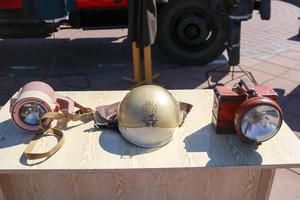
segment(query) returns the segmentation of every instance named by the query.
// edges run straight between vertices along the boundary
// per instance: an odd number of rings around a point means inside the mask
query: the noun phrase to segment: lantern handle
[[[253,96],[257,96],[256,90],[255,89],[251,83],[247,80],[243,79],[241,79],[238,84],[240,89],[245,93],[250,96],[253,97]]]

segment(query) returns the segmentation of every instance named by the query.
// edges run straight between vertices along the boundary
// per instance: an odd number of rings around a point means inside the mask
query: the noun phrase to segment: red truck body
[[[22,0],[0,0],[0,7],[1,11],[3,9],[21,9],[22,7]]]
[[[78,10],[79,9],[84,9],[103,8],[107,8],[122,7],[126,7],[128,3],[128,0],[124,0],[117,3],[113,0],[77,0],[76,2]],[[22,7],[22,0],[0,0],[0,8],[1,10],[6,9],[21,9]]]
[[[77,6],[79,9],[83,9],[100,8],[104,8],[121,7],[126,7],[128,3],[128,0],[124,0],[119,2],[121,3],[117,3],[113,0],[77,0]]]

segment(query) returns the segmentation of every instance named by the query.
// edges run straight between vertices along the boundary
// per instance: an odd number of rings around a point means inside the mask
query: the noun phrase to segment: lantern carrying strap
[[[76,102],[75,103],[75,107],[79,108],[80,109],[76,111],[74,116],[73,116],[71,120],[74,121],[79,121],[79,120],[85,123],[86,123],[93,120],[94,118],[95,111],[90,108],[86,107],[85,107],[81,105]]]
[[[44,158],[48,158],[55,154],[63,145],[65,140],[65,137],[63,132],[59,127],[58,129],[59,126],[52,128],[51,125],[47,126],[44,125],[43,122],[46,119],[57,120],[59,125],[60,120],[61,121],[66,124],[68,122],[72,120],[73,121],[79,121],[79,120],[85,123],[89,122],[89,121],[93,120],[95,112],[90,108],[86,108],[75,102],[75,107],[79,108],[80,109],[76,111],[74,115],[70,116],[63,113],[55,112],[49,112],[44,114],[40,119],[40,125],[42,129],[44,132],[40,134],[35,135],[28,145],[24,151],[24,154],[26,158],[30,160],[34,160]],[[52,147],[49,151],[36,153],[33,150],[37,142],[43,137],[47,137],[48,136],[55,136],[58,140],[58,141],[55,146]]]
[[[65,116],[64,114],[55,112],[49,112],[45,114],[40,118],[40,125],[45,132],[35,135],[28,145],[24,151],[24,154],[27,159],[32,160],[51,157],[53,155],[62,147],[65,140],[64,134],[63,133],[60,129],[56,128],[52,128],[51,126],[44,126],[42,122],[46,119],[59,120],[64,118]],[[49,151],[38,153],[33,152],[33,150],[36,144],[41,138],[47,136],[55,136],[59,139],[56,145],[52,147]]]
[[[37,134],[30,142],[24,151],[24,154],[26,158],[30,160],[34,160],[44,158],[48,158],[55,154],[59,149],[63,146],[65,139],[63,132],[61,130],[54,128],[49,128],[45,133],[41,134]],[[38,153],[33,152],[33,150],[38,140],[46,136],[56,136],[58,139],[58,141],[56,145],[52,147],[49,151]]]

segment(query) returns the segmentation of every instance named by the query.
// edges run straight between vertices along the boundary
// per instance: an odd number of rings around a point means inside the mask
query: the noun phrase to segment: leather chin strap
[[[95,113],[92,109],[84,107],[79,104],[75,102],[75,107],[79,108],[80,109],[76,111],[74,115],[67,114],[55,112],[49,112],[43,115],[40,119],[40,125],[42,129],[44,132],[40,134],[36,134],[30,142],[24,151],[24,154],[26,158],[30,160],[34,160],[44,158],[48,158],[55,154],[63,145],[65,140],[65,137],[62,130],[60,130],[61,124],[65,125],[70,121],[81,121],[85,123],[86,123],[93,120],[94,118],[94,113]],[[52,147],[49,151],[45,152],[38,153],[34,153],[33,150],[37,142],[43,137],[47,137],[48,136],[53,136],[57,137],[58,141],[56,145]],[[46,119],[57,120],[59,125],[53,128],[50,126],[52,125],[46,126],[42,123]]]
[[[118,121],[117,116],[118,112],[118,108],[121,102],[118,102],[113,104],[102,106],[98,106],[96,109],[94,120],[95,123],[94,124],[95,128],[99,129],[101,128],[118,131],[119,133],[118,125]],[[183,102],[178,102],[179,104],[180,109],[183,115],[182,120],[179,126],[180,127],[182,126],[187,116],[191,110],[193,106],[191,104]]]

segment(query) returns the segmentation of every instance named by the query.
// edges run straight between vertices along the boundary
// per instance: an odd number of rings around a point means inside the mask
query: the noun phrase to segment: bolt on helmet
[[[122,101],[119,106],[117,118],[118,120],[118,127],[121,133],[127,140],[136,145],[147,148],[153,148],[165,145],[171,141],[177,127],[180,126],[183,120],[183,114],[180,109],[179,103],[174,98],[167,90],[161,87],[152,85],[146,85],[134,89],[128,93]]]

